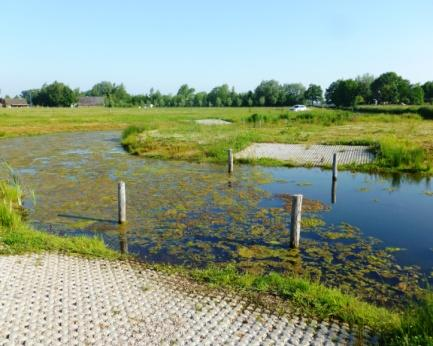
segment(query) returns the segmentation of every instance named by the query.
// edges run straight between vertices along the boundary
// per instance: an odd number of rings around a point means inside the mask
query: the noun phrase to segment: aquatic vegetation
[[[255,245],[250,247],[240,246],[238,249],[238,253],[240,257],[248,258],[249,259],[253,258],[258,259],[262,259],[275,257],[276,258],[285,259],[288,255],[290,249],[274,249],[264,246]]]
[[[399,267],[392,253],[385,251],[377,239],[366,237],[359,229],[348,224],[324,224],[331,206],[321,201],[304,197],[301,249],[296,251],[289,249],[291,194],[283,193],[289,189],[281,183],[281,177],[271,175],[268,169],[256,166],[236,166],[235,174],[228,175],[224,166],[213,164],[199,164],[180,161],[164,161],[139,158],[124,153],[118,144],[118,134],[108,133],[64,135],[42,138],[23,139],[22,146],[2,142],[18,167],[32,167],[38,174],[25,174],[26,181],[37,187],[38,205],[32,207],[30,220],[36,228],[55,234],[101,237],[107,245],[115,249],[124,248],[127,242],[130,251],[147,261],[189,265],[195,267],[205,267],[210,263],[233,264],[242,271],[258,275],[274,271],[283,274],[297,274],[317,280],[330,287],[339,287],[346,292],[355,292],[359,297],[385,305],[402,306],[418,292],[418,284],[422,277],[418,267]],[[127,184],[127,210],[128,224],[122,228],[117,223],[117,182],[120,178]],[[284,179],[293,187],[302,177]],[[19,147],[33,147],[32,153],[23,153]],[[56,157],[56,160],[34,160],[36,154],[38,158]],[[313,194],[320,185],[314,184]],[[277,192],[270,193],[269,185]],[[153,136],[161,135],[151,130]],[[373,184],[371,179],[363,184]]]
[[[360,230],[357,228],[344,222],[339,225],[339,227],[334,227],[324,230],[322,230],[318,232],[322,237],[327,238],[332,240],[341,239],[348,239],[358,237],[359,239],[360,235]]]
[[[427,196],[433,197],[433,191],[426,191],[423,193]]]
[[[396,247],[386,247],[384,250],[391,253],[396,252],[398,252],[406,250],[407,249]]]
[[[369,188],[367,187],[361,187],[357,189],[359,190],[357,191],[362,192],[369,192]]]
[[[321,201],[317,200],[312,200],[304,197],[303,200],[302,206],[302,210],[305,212],[319,212],[326,211],[330,210],[330,207]],[[279,198],[285,202],[284,209],[291,211],[292,205],[292,196],[288,194],[277,194],[275,197]]]
[[[312,185],[312,183],[307,181],[301,181],[297,183],[297,186],[303,187],[307,187]]]
[[[301,224],[302,228],[314,228],[321,227],[325,225],[325,221],[322,219],[315,217],[303,217],[301,220]]]

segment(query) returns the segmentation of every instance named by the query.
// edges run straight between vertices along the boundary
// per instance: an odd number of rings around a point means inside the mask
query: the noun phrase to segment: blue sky
[[[214,86],[226,83],[240,91],[252,89],[262,80],[273,79],[283,82],[317,83],[325,87],[338,78],[349,78],[368,72],[375,75],[392,70],[415,82],[433,81],[433,1],[429,0],[362,0],[249,1],[243,0],[197,1],[193,0],[173,1],[162,0],[154,1],[125,0],[121,1],[77,0],[72,1],[52,0],[0,1],[1,7],[0,30],[2,39],[0,51],[1,72],[0,83],[1,94],[16,95],[23,89],[40,87],[44,82],[61,81],[85,91],[98,81],[105,80],[124,83],[130,93],[145,93],[152,87],[174,94],[182,83],[187,83],[199,90],[208,90]]]

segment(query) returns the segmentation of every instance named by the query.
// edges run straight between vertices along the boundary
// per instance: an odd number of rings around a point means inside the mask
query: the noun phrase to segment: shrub
[[[125,129],[122,133],[122,139],[125,139],[131,135],[136,134],[138,134],[144,131],[145,129],[142,127],[140,127],[132,125]]]
[[[247,122],[252,123],[255,125],[257,123],[263,122],[265,123],[269,121],[269,119],[266,115],[262,115],[260,114],[254,113],[247,118]]]
[[[418,111],[419,114],[425,119],[433,119],[433,107],[420,107]]]

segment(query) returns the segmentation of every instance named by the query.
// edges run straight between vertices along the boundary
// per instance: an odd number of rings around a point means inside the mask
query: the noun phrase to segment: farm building
[[[105,98],[103,97],[83,96],[84,97],[79,97],[78,103],[78,107],[89,107],[104,106],[105,104]]]
[[[22,98],[6,98],[4,99],[0,99],[0,105],[4,107],[10,108],[14,107],[29,107],[28,103],[27,103],[26,99]]]

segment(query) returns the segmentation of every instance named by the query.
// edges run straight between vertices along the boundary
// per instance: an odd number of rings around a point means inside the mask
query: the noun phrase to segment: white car
[[[302,111],[306,111],[307,109],[308,108],[304,105],[295,105],[289,109],[296,112]]]

